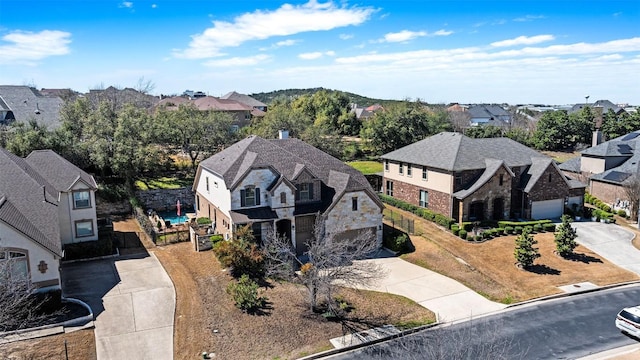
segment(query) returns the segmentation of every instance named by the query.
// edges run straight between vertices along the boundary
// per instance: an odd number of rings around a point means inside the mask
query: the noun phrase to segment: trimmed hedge
[[[455,219],[447,217],[441,214],[432,211],[428,209],[422,208],[405,202],[383,194],[379,194],[379,197],[382,202],[401,209],[415,214],[427,220],[432,221],[448,229],[456,222]]]

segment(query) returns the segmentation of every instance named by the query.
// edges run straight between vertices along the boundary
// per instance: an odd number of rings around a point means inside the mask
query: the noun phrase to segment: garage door
[[[563,199],[553,199],[555,200],[540,201],[532,202],[532,213],[531,217],[534,219],[551,219],[560,218],[563,213],[564,208],[564,204]]]

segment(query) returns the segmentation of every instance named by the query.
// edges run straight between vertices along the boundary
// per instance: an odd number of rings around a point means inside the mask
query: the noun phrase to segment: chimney
[[[287,139],[289,138],[289,134],[288,130],[279,130],[279,139]]]
[[[602,133],[601,133],[599,128],[597,128],[593,131],[592,140],[592,147],[594,147],[598,145],[602,142]]]

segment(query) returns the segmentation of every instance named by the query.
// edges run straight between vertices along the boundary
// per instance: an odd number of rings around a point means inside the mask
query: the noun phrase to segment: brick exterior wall
[[[565,182],[563,178],[564,174],[557,171],[554,166],[549,166],[540,177],[529,193],[528,196],[528,200],[535,201],[551,200],[553,199],[564,198],[572,195],[571,190]],[[549,174],[551,177],[551,181],[549,181]]]
[[[623,187],[616,185],[608,183],[597,181],[590,181],[590,193],[597,198],[608,204],[615,204],[618,199],[623,200],[627,200],[627,196]]]
[[[462,221],[469,221],[470,211],[471,204],[481,202],[483,203],[483,219],[493,219],[498,220],[510,217],[511,209],[512,177],[506,169],[502,166],[493,176],[493,177],[471,195],[464,199],[463,204],[464,208]],[[502,199],[503,209],[501,214],[494,215],[494,211],[495,199]],[[500,185],[500,175],[503,179],[502,185]],[[458,219],[458,215],[453,217]]]
[[[398,181],[391,180],[394,184],[394,192],[393,197],[414,205],[419,206],[419,202],[420,190],[424,190],[428,191],[429,197],[428,207],[427,208],[441,214],[448,216],[452,216],[451,197],[449,194],[426,188]],[[384,178],[383,181],[383,193],[386,194],[386,185],[388,179]]]

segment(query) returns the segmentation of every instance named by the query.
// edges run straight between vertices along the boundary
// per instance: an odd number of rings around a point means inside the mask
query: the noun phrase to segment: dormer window
[[[87,208],[91,207],[90,196],[90,192],[85,190],[86,191],[74,191],[73,194],[73,205],[74,209],[80,209]]]
[[[306,201],[304,200],[309,200],[313,199],[312,188],[313,187],[311,183],[302,183],[298,185],[299,200]]]
[[[260,193],[259,188],[253,187],[247,187],[247,188],[240,190],[241,198],[241,206],[244,207],[256,206],[260,205]]]

